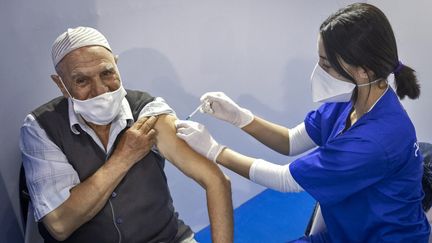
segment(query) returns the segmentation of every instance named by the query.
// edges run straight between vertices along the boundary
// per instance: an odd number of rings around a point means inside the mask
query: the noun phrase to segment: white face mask
[[[381,80],[381,78],[369,83],[358,85],[346,81],[340,80],[335,78],[329,74],[317,63],[311,75],[312,89],[312,97],[314,102],[324,102],[328,103],[333,102],[347,102],[351,99],[353,91],[356,86],[359,87],[367,86],[377,82]]]
[[[85,120],[94,124],[101,125],[106,125],[112,122],[117,115],[120,111],[121,105],[123,100],[127,93],[121,84],[117,90],[110,92],[105,93],[87,100],[80,100],[73,98],[65,86],[62,80],[60,79],[67,92],[72,100],[75,113],[80,114]]]

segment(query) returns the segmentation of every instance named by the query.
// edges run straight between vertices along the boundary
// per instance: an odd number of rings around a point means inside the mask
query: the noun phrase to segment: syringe
[[[186,119],[184,120],[190,120],[194,114],[195,115],[201,108],[202,104],[200,104]]]

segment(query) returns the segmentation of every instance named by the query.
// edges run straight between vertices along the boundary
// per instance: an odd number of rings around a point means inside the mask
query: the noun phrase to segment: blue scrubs
[[[422,189],[421,180],[423,172],[422,163],[422,157],[419,152],[414,128],[412,123],[393,90],[389,88],[371,111],[365,114],[352,126],[343,133],[347,119],[352,108],[351,102],[345,103],[327,103],[321,106],[318,110],[310,112],[305,119],[305,126],[309,135],[319,147],[311,153],[292,162],[290,166],[291,174],[298,183],[320,203],[323,217],[328,230],[311,242],[427,242],[430,230],[426,217],[422,209],[421,202],[424,195]]]

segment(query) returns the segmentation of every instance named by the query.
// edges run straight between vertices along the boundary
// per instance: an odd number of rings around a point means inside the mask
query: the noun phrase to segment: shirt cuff
[[[34,213],[35,221],[39,221],[45,216],[56,209],[67,200],[70,196],[70,190],[80,182],[74,181],[74,183],[70,185],[65,185],[64,188],[57,190],[53,188],[49,188],[52,190],[46,191],[42,194],[37,194],[33,193],[32,204],[34,209]],[[70,181],[76,178],[72,175],[65,175],[61,176],[61,180]],[[29,190],[35,189],[29,187]]]

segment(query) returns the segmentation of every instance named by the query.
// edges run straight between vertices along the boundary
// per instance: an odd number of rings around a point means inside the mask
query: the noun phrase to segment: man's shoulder
[[[131,109],[132,114],[134,118],[134,120],[137,120],[141,110],[149,103],[151,102],[156,98],[146,92],[137,90],[126,89],[127,93],[126,98],[128,102]]]
[[[32,114],[36,117],[38,117],[42,115],[43,114],[50,112],[58,112],[62,110],[68,111],[67,110],[68,104],[67,99],[63,96],[59,96],[41,105],[32,111],[31,114]]]
[[[154,98],[150,93],[143,91],[138,90],[126,89],[127,93],[126,98],[130,99],[139,100],[148,100],[150,101],[154,99]]]

